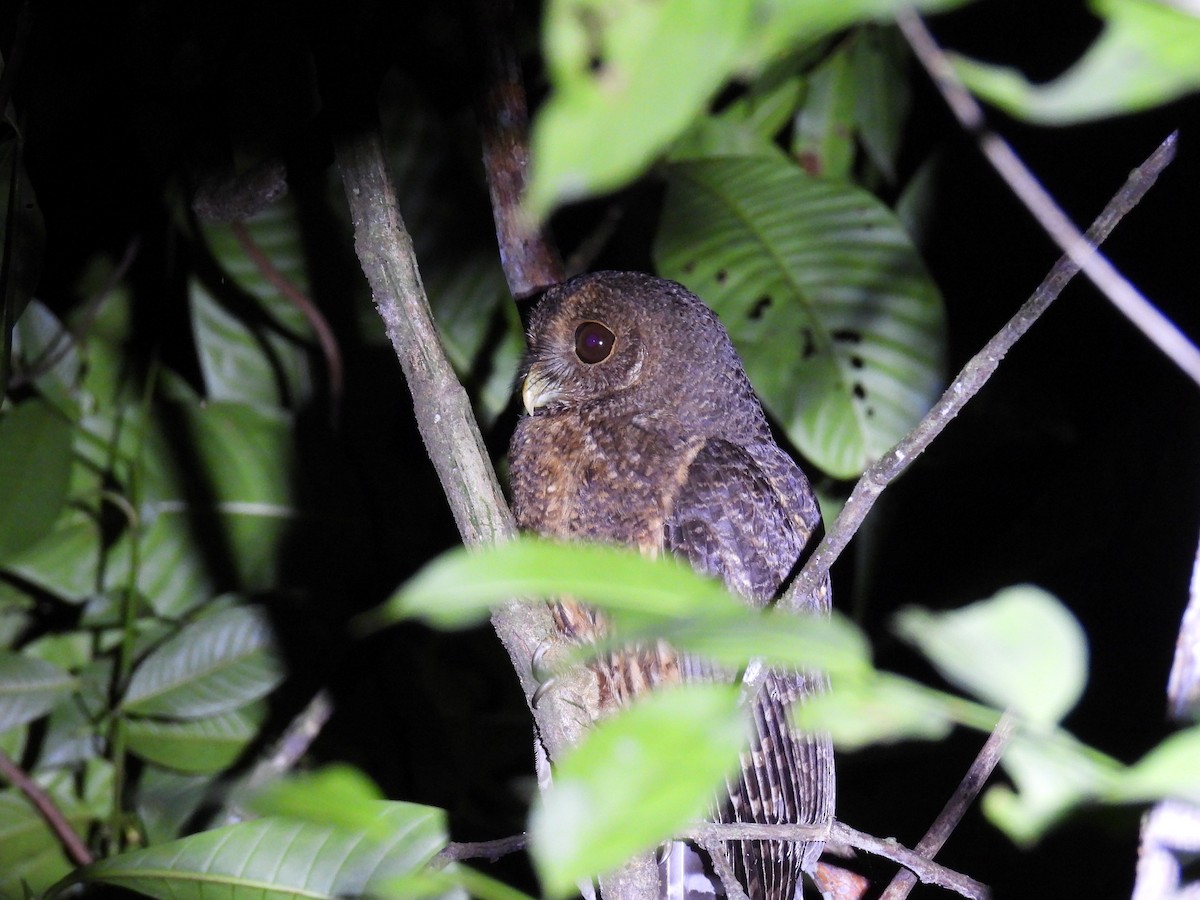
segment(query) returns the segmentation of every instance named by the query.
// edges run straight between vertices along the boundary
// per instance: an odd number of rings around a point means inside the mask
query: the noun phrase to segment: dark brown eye
[[[613,333],[603,325],[597,322],[591,321],[582,324],[577,328],[575,336],[575,351],[578,358],[583,362],[590,365],[601,362],[609,356],[613,348],[615,337]]]

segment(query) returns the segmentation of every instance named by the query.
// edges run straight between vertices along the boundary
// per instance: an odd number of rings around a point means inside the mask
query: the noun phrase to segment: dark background
[[[1135,759],[1165,735],[1165,686],[1198,534],[1200,392],[1091,288],[1076,282],[1016,348],[981,394],[879,504],[868,531],[836,569],[838,605],[859,615],[876,640],[880,665],[937,681],[888,631],[889,616],[907,603],[950,609],[1014,583],[1034,582],[1057,594],[1080,618],[1091,640],[1092,681],[1066,725],[1082,739],[1126,761]],[[118,258],[134,235],[143,243],[133,271],[141,335],[193,377],[183,286],[175,273],[172,192],[187,175],[236,144],[243,152],[288,153],[296,190],[304,197],[332,162],[326,130],[345,105],[371,95],[384,72],[396,68],[463,137],[459,160],[471,175],[445,202],[470,231],[490,228],[470,130],[472,56],[459,5],[434,3],[300,5],[264,0],[194,4],[146,1],[108,4],[38,3],[14,100],[26,119],[28,167],[44,213],[48,238],[39,297],[64,313],[78,303],[78,276],[96,253]],[[355,346],[342,294],[363,291],[343,234],[341,247],[314,260],[316,296],[350,350],[346,417],[337,436],[314,430],[310,458],[348,460],[361,481],[364,545],[345,558],[328,548],[303,548],[308,586],[331,605],[297,627],[291,654],[305,687],[330,681],[339,711],[315,748],[319,758],[355,761],[393,796],[447,807],[458,839],[492,838],[519,829],[530,760],[529,723],[508,664],[489,632],[442,636],[413,626],[352,646],[321,622],[373,604],[421,562],[458,539],[411,421],[402,378],[386,346]],[[1089,223],[1136,165],[1172,130],[1180,129],[1179,158],[1105,247],[1115,264],[1191,337],[1200,337],[1200,229],[1200,100],[1192,97],[1148,113],[1068,129],[1033,128],[991,111],[990,119],[1079,224]],[[941,161],[924,253],[948,305],[950,374],[958,369],[1025,299],[1059,255],[955,127],[922,77],[917,77],[907,156],[909,171],[934,152]],[[997,897],[1127,896],[1132,885],[1139,809],[1083,811],[1030,850],[1019,850],[974,812],[950,841],[940,860],[994,886]],[[875,749],[841,758],[839,817],[860,829],[914,844],[968,766],[983,737],[960,732],[945,742]],[[1051,78],[1076,59],[1100,28],[1081,3],[988,0],[931,23],[945,44],[988,60],[1020,65],[1033,78]],[[657,195],[652,185],[635,195],[626,223],[596,265],[645,269]],[[560,215],[556,225],[568,249],[590,225],[587,208]],[[11,47],[13,9],[0,14],[0,46]],[[532,52],[536,9],[524,9],[524,45]],[[511,414],[488,436],[491,447],[504,447]]]

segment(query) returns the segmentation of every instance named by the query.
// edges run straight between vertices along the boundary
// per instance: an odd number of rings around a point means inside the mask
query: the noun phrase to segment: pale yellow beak
[[[562,393],[556,380],[543,369],[535,365],[530,370],[523,381],[521,393],[524,407],[527,413],[532,415],[539,409],[553,402],[561,397]]]

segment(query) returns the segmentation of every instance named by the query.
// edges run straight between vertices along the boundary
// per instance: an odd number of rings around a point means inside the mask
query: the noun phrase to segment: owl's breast
[[[636,546],[653,555],[661,548],[664,524],[691,460],[702,442],[630,417],[615,420],[573,411],[548,415],[526,416],[519,421],[510,449],[510,479],[515,513],[519,527],[547,536],[569,539],[583,539]]]

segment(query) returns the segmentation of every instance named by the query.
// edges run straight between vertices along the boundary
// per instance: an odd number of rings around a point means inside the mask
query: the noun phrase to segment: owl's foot
[[[546,638],[534,649],[531,659],[531,672],[538,685],[531,699],[532,706],[536,709],[542,699],[556,683],[555,672],[555,657],[561,655],[561,642],[551,638]]]

